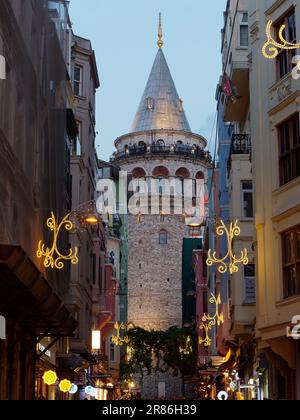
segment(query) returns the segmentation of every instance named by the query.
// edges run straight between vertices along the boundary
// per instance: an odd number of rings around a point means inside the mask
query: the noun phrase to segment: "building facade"
[[[222,220],[228,227],[237,221],[240,229],[240,235],[236,236],[232,242],[233,252],[238,258],[246,248],[249,260],[247,265],[240,264],[236,273],[227,272],[221,275],[216,271],[216,288],[221,295],[224,320],[224,324],[217,330],[217,347],[219,354],[225,357],[225,363],[219,367],[219,373],[223,376],[222,383],[226,388],[227,378],[230,374],[236,383],[236,391],[241,391],[244,398],[253,398],[256,394],[250,392],[254,374],[255,356],[255,345],[254,341],[256,308],[255,277],[255,255],[253,250],[254,234],[253,189],[251,157],[251,130],[249,100],[249,66],[248,62],[249,48],[249,24],[248,1],[228,1],[224,17],[224,26],[222,32],[222,51],[223,73],[217,88],[218,136],[218,161],[219,183],[215,185],[214,194],[211,198],[214,202],[213,218],[217,226]],[[219,237],[214,230],[212,247],[222,256],[226,255],[228,248],[228,242],[225,236]],[[217,198],[218,204],[214,203]]]
[[[222,287],[223,293],[228,296],[229,323],[218,330],[218,343],[219,353],[229,347],[231,356],[220,369],[237,381],[236,395],[247,399],[299,399],[299,342],[293,338],[291,331],[297,324],[297,316],[299,311],[298,286],[300,276],[298,270],[299,204],[299,74],[295,67],[296,49],[286,50],[284,43],[275,58],[271,56],[266,44],[268,40],[266,30],[268,22],[272,20],[271,36],[278,41],[280,28],[285,25],[282,35],[292,44],[297,41],[298,2],[286,1],[266,1],[262,2],[240,1],[228,1],[222,38],[223,68],[222,82],[218,89],[218,108],[221,113],[219,120],[220,133],[228,128],[231,133],[231,144],[227,159],[228,207],[229,222],[238,218],[242,233],[234,242],[234,250],[237,254],[246,247],[250,263],[228,278],[228,287]],[[221,159],[220,168],[225,167]]]
[[[300,163],[299,148],[300,142],[299,115],[300,81],[293,60],[296,51],[280,50],[277,58],[268,60],[262,54],[262,46],[267,40],[265,33],[268,20],[273,20],[272,35],[278,40],[278,31],[283,24],[286,28],[284,36],[292,43],[300,40],[300,10],[298,1],[275,1],[267,0],[260,2],[249,2],[249,11],[251,42],[250,100],[252,143],[252,156],[255,191],[255,213],[257,268],[257,305],[256,330],[258,369],[262,375],[261,391],[263,397],[273,399],[300,399],[299,342],[287,336],[287,328],[291,326],[292,319],[299,314],[300,304],[299,238],[300,210]]]
[[[98,163],[95,145],[95,99],[96,91],[100,85],[95,55],[90,41],[72,34],[71,71],[74,113],[77,127],[77,135],[71,144],[70,168],[72,187],[72,211],[88,212],[93,205],[95,197]],[[90,359],[92,340],[92,329],[97,315],[93,293],[96,282],[96,273],[95,266],[97,262],[94,250],[96,242],[101,248],[101,244],[98,240],[99,226],[82,229],[78,229],[69,237],[72,248],[79,247],[79,264],[71,266],[70,281],[70,286],[67,297],[67,303],[78,323],[78,327],[73,338],[69,342],[69,353],[75,355],[72,364],[72,370],[79,370],[88,363]],[[62,361],[68,360],[70,363],[70,357],[65,358],[62,354]],[[97,307],[100,312],[100,300]]]
[[[76,321],[66,306],[64,298],[69,286],[69,270],[67,266],[64,272],[45,268],[42,260],[37,257],[38,244],[40,240],[48,244],[52,239],[51,233],[45,224],[52,210],[60,220],[69,210],[71,198],[69,165],[70,143],[77,133],[73,129],[74,115],[69,105],[68,88],[70,83],[68,79],[68,61],[63,52],[62,44],[52,19],[54,11],[47,1],[17,2],[0,2],[0,49],[6,60],[6,79],[0,81],[0,146],[1,150],[0,213],[0,313],[6,320],[6,339],[0,342],[0,399],[29,400],[39,396],[34,392],[41,379],[40,373],[56,364],[56,350],[54,344],[61,338],[72,335],[76,327]],[[68,250],[68,235],[61,238],[60,246],[62,251]],[[66,340],[61,339],[61,349],[66,351]],[[47,350],[48,346],[52,347],[52,354]]]

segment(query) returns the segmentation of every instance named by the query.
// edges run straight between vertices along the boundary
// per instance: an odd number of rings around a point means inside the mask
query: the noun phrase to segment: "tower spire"
[[[163,36],[162,19],[162,15],[163,14],[159,13],[159,19],[158,36],[158,40],[157,44],[160,49],[162,48],[164,44],[163,41]]]

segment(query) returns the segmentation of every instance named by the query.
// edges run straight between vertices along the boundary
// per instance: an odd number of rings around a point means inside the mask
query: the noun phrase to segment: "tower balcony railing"
[[[119,152],[114,153],[114,154],[109,161],[114,162],[131,158],[137,157],[156,156],[154,155],[165,156],[179,155],[181,156],[201,161],[207,164],[212,165],[212,158],[210,153],[199,148],[194,147],[187,145],[165,146],[155,145],[142,147],[135,146],[131,147],[126,150]]]

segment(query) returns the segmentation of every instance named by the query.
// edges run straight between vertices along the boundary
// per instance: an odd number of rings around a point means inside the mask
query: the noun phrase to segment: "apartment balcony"
[[[230,171],[231,170],[232,158],[233,155],[250,155],[251,153],[251,140],[250,135],[246,134],[233,134],[232,139],[231,147],[228,162],[228,171]]]
[[[229,76],[232,83],[236,90],[236,94],[234,97],[226,98],[226,101],[224,109],[224,122],[243,122],[246,118],[249,106],[249,67],[248,62],[243,60],[244,61],[236,61],[232,63],[231,72]]]
[[[170,146],[171,147],[152,145],[154,146],[140,147],[132,147],[120,152],[115,153],[110,160],[110,162],[116,162],[124,160],[157,156],[160,157],[180,157],[192,159],[196,161],[199,161],[210,166],[213,164],[211,154],[207,152],[202,149],[189,146],[190,145]]]

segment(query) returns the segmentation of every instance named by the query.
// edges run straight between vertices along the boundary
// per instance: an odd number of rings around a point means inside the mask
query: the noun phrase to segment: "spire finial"
[[[162,48],[164,43],[163,42],[163,37],[162,20],[162,15],[163,14],[159,13],[159,19],[158,36],[158,40],[157,44],[160,49]]]

